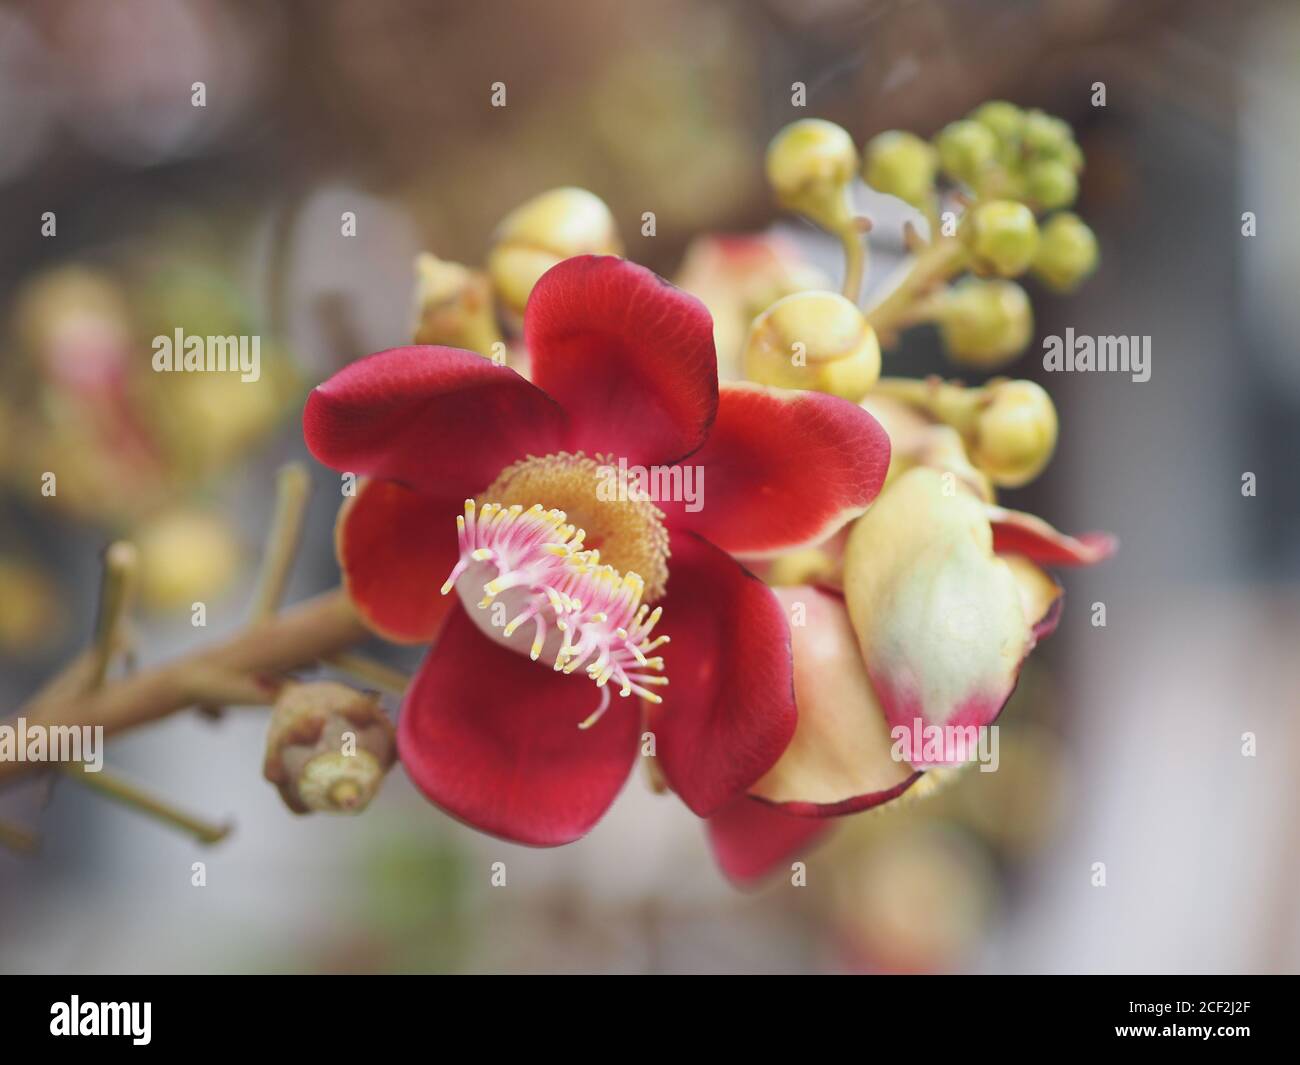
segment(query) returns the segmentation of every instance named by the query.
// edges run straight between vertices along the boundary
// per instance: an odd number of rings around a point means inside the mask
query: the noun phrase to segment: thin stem
[[[863,237],[863,229],[856,219],[839,230],[838,234],[844,250],[846,266],[842,294],[856,305],[860,296],[866,265],[866,246]]]
[[[324,661],[341,671],[359,680],[373,685],[382,690],[399,695],[405,694],[411,679],[407,674],[368,657],[353,652],[345,652],[326,657]]]
[[[253,607],[252,621],[261,621],[273,615],[281,604],[287,582],[300,542],[311,485],[309,473],[301,463],[290,463],[281,468],[277,482],[277,496],[274,517],[267,539]]]
[[[147,792],[126,779],[108,770],[87,773],[81,763],[65,767],[65,773],[98,793],[191,834],[201,842],[209,844],[218,842],[231,832],[231,824],[217,825],[181,811],[163,800]]]
[[[948,279],[962,268],[965,256],[963,246],[954,238],[942,238],[923,250],[901,269],[902,278],[878,303],[866,312],[867,320],[881,337],[893,335],[903,323],[907,321],[915,300],[926,295],[938,284]]]
[[[102,686],[113,656],[118,646],[121,628],[131,597],[139,558],[133,544],[122,541],[112,543],[105,552],[99,608],[92,651],[92,666],[86,681],[88,689],[93,690]]]

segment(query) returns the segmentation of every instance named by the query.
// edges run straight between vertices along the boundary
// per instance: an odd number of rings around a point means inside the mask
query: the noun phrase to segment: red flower
[[[777,597],[730,556],[763,556],[822,538],[866,507],[880,489],[889,461],[889,440],[869,413],[831,396],[739,386],[719,390],[710,316],[699,302],[631,262],[586,255],[556,265],[536,284],[523,323],[534,383],[473,353],[439,347],[397,348],[358,360],[312,392],[303,418],[307,446],[327,466],[370,477],[341,513],[336,542],[346,585],[362,616],[379,632],[407,643],[437,639],[403,703],[398,730],[400,758],[423,793],[448,812],[482,830],[523,843],[555,846],[584,836],[612,803],[641,749],[643,700],[664,777],[696,814],[710,817],[769,771],[790,742],[796,724],[789,628]],[[652,503],[626,490],[623,468],[656,470],[676,497]],[[664,641],[655,628],[673,640],[667,659],[647,654]],[[652,689],[667,682],[673,679],[665,702]]]
[[[1060,622],[1063,588],[1039,565],[1089,565],[1106,559],[1117,547],[1113,537],[1096,533],[1077,538],[1060,533],[1040,518],[988,504],[971,493],[946,493],[941,473],[921,466],[893,478],[848,535],[843,594],[811,586],[782,587],[775,594],[791,609],[802,607],[804,624],[794,626],[792,651],[798,714],[796,734],[772,769],[708,823],[709,839],[720,867],[736,884],[749,885],[806,854],[836,819],[893,802],[921,784],[925,771],[961,765],[968,757],[947,751],[928,763],[922,750],[895,747],[896,728],[993,725],[1009,698],[1025,658]]]

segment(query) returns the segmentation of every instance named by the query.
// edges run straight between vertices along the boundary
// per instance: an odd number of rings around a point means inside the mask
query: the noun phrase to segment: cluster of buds
[[[286,805],[296,813],[321,812],[358,813],[370,803],[396,758],[394,729],[374,694],[357,691],[339,683],[324,681],[308,683],[289,683],[280,691],[272,715],[264,764],[264,777],[277,787]]]
[[[527,301],[539,277],[564,259],[586,254],[622,254],[622,243],[611,210],[598,196],[582,188],[562,187],[546,191],[513,209],[498,225],[484,270],[476,269],[425,254],[416,260],[415,315],[414,341],[419,344],[443,345],[472,351],[502,362],[508,347],[498,326],[503,323],[517,335]]]
[[[743,358],[747,376],[776,386],[816,388],[860,400],[879,373],[879,346],[892,344],[903,329],[925,322],[936,324],[949,357],[959,365],[992,371],[1022,355],[1033,335],[1032,304],[1017,279],[1029,274],[1052,291],[1070,292],[1096,269],[1099,249],[1093,232],[1076,214],[1063,210],[1076,200],[1083,156],[1067,122],[1042,112],[994,100],[944,128],[930,141],[907,131],[889,130],[870,139],[860,153],[846,130],[821,119],[799,120],[778,132],[766,155],[768,179],[780,204],[838,237],[845,247],[847,266],[841,301],[822,291],[791,295],[755,320]],[[919,212],[929,226],[928,241],[909,228],[908,239],[915,258],[900,282],[873,305],[861,310],[857,304],[866,258],[863,237],[872,224],[855,214],[851,192],[858,173],[872,189],[898,198]]]

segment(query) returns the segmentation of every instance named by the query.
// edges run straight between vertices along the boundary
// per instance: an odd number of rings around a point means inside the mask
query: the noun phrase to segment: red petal
[[[815,841],[830,829],[831,822],[821,819],[790,816],[763,802],[745,796],[734,800],[707,821],[708,835],[715,859],[727,877],[741,885],[754,881],[773,871],[788,859],[796,858],[807,851]]]
[[[529,454],[545,454],[561,447],[566,420],[555,402],[513,370],[472,353],[446,347],[416,346],[386,350],[351,363],[311,392],[304,413],[304,434],[308,448],[319,461],[337,470],[397,480],[437,496],[465,499],[487,487],[503,467]]]
[[[744,555],[765,555],[823,539],[862,511],[879,493],[889,467],[890,443],[886,432],[870,414],[853,403],[821,393],[788,391],[752,386],[728,386],[721,391],[718,414],[706,444],[689,460],[703,467],[702,506],[694,515],[679,507],[660,505],[678,521],[695,530],[726,551]]]
[[[994,535],[993,544],[997,554],[1020,554],[1035,562],[1047,565],[1093,565],[1113,555],[1118,548],[1118,538],[1103,532],[1089,532],[1076,537],[1061,533],[1045,521],[1031,514],[990,506],[987,511]]]
[[[662,603],[665,614],[656,631],[671,635],[672,643],[662,652],[671,686],[663,689],[664,703],[653,708],[650,719],[660,765],[670,785],[698,816],[709,817],[769,770],[789,744],[796,722],[789,629],[783,609],[770,589],[717,547],[689,533],[675,532],[672,537],[668,592]]]
[[[577,840],[591,830],[619,793],[637,756],[641,723],[637,700],[617,698],[597,723],[584,731],[577,726],[594,710],[600,695],[587,677],[563,675],[494,643],[458,608],[451,613],[439,642],[426,659],[405,698],[398,723],[398,748],[402,762],[418,789],[446,812],[471,826],[508,840],[535,846],[556,846]]]
[[[356,496],[346,501],[339,513],[336,528],[336,550],[346,590],[363,621],[377,633],[397,643],[423,643],[433,639],[454,600],[438,591],[459,557],[455,521],[463,505],[461,500],[436,499],[387,480],[363,481]]]
[[[538,281],[527,304],[524,327],[534,381],[564,407],[574,422],[570,448],[613,453],[633,463],[666,464],[695,450],[704,440],[717,408],[717,370],[711,317],[701,302],[638,265],[614,257],[580,256],[558,263]]]

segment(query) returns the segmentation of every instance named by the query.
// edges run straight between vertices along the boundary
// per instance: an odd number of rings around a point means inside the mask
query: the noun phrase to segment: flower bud
[[[371,801],[396,756],[394,728],[373,694],[362,693],[335,682],[290,683],[281,691],[272,713],[264,765],[264,777],[277,786],[286,805],[296,813],[320,812],[359,813]]]
[[[952,122],[941,131],[935,141],[942,169],[951,177],[973,186],[977,183],[980,173],[996,159],[998,146],[997,137],[989,127],[976,121],[967,119]]]
[[[495,321],[490,279],[484,273],[470,269],[460,264],[441,260],[426,252],[418,256],[415,263],[416,270],[414,343],[449,346],[477,352],[491,358],[494,344],[502,340]]]
[[[1059,158],[1067,152],[1068,148],[1073,142],[1073,132],[1069,124],[1062,119],[1037,109],[1031,109],[1024,114],[1020,129],[1021,143],[1026,151],[1034,155],[1052,159]]]
[[[993,381],[983,390],[988,396],[978,409],[970,442],[971,460],[999,487],[1018,487],[1034,479],[1045,467],[1053,454],[1058,434],[1057,415],[1051,398],[1038,384],[1027,380]]]
[[[812,291],[792,294],[777,301],[755,319],[746,340],[743,358],[745,375],[750,380],[776,387],[817,390],[855,401],[861,398],[879,377],[881,358],[877,336],[859,308],[848,299],[834,292]]]
[[[1054,216],[1044,225],[1038,250],[1032,268],[1035,275],[1051,288],[1060,292],[1067,292],[1074,289],[1096,269],[1099,259],[1098,245],[1094,233],[1076,214],[1061,213]]]
[[[924,207],[933,195],[936,164],[936,151],[930,144],[911,133],[900,131],[887,131],[876,136],[867,143],[865,150],[864,178],[870,186],[880,192],[895,196],[916,207]]]
[[[488,262],[488,271],[504,306],[521,316],[535,282],[560,260],[583,254],[620,254],[621,246],[612,214],[600,198],[582,188],[562,187],[541,194],[516,208],[500,224]]]
[[[235,577],[242,562],[234,531],[222,517],[207,511],[187,508],[163,512],[148,519],[135,530],[134,539],[140,555],[140,589],[145,607],[158,610],[176,609],[220,595]]]
[[[886,487],[907,471],[921,465],[953,476],[954,485],[989,503],[995,502],[995,494],[987,476],[971,465],[963,438],[952,426],[937,420],[927,404],[932,389],[945,387],[938,382],[918,381],[911,379],[886,379],[859,404],[885,428],[891,442],[890,465],[886,480]]]
[[[1032,336],[1033,320],[1031,303],[1023,288],[1015,282],[998,280],[988,281],[969,277],[954,287],[943,303],[939,318],[941,336],[952,359],[959,364],[987,370],[995,368],[1017,357],[1027,346]]]
[[[28,561],[0,555],[0,654],[16,660],[50,648],[63,638],[68,619],[58,586],[46,572]]]
[[[1078,179],[1073,169],[1064,162],[1053,160],[1042,160],[1029,165],[1026,171],[1026,194],[1039,209],[1047,211],[1068,206],[1074,202],[1078,194]]]
[[[849,224],[851,215],[846,192],[849,182],[858,170],[858,152],[849,134],[838,125],[821,119],[802,119],[785,127],[774,136],[767,149],[766,170],[769,182],[782,206],[805,216],[830,231],[837,231]]]
[[[1005,146],[1018,146],[1025,117],[1021,109],[1015,105],[1005,101],[990,101],[983,104],[970,115],[971,119],[989,128]]]
[[[1024,204],[1008,200],[994,200],[975,205],[962,226],[963,235],[976,271],[1006,277],[1017,276],[1030,266],[1037,248],[1039,237],[1037,224],[1032,211]]]
[[[932,377],[924,380],[885,378],[877,385],[876,394],[902,402],[957,430],[974,465],[998,487],[1016,487],[1029,482],[1046,466],[1054,449],[1058,429],[1056,412],[1048,394],[1038,385],[1027,380],[992,379],[985,386],[974,388]]]

